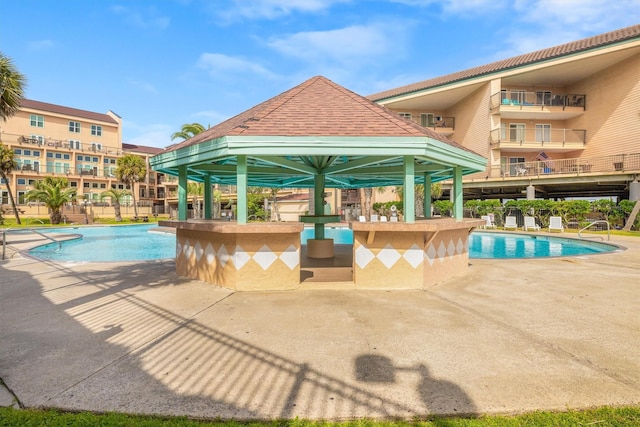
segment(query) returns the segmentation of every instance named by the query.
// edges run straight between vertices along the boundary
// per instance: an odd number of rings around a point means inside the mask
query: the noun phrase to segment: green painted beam
[[[186,221],[187,219],[188,204],[187,197],[188,197],[187,190],[188,177],[187,174],[187,166],[179,166],[178,189],[178,221]]]
[[[324,169],[324,174],[329,174],[338,173],[359,168],[384,161],[390,158],[386,156],[369,156],[367,157],[359,158],[356,160],[348,161],[347,163],[335,164],[331,166]]]
[[[205,175],[203,184],[204,190],[204,219],[212,219],[212,189],[211,176],[209,175]]]
[[[463,218],[463,196],[462,173],[462,167],[455,167],[454,170],[453,185],[453,189],[454,217],[457,221],[461,221]]]
[[[246,224],[247,222],[248,211],[247,196],[248,183],[247,168],[247,157],[243,155],[237,157],[237,224]]]
[[[314,215],[324,215],[324,199],[323,195],[325,186],[325,176],[321,174],[317,174],[314,178]],[[324,233],[324,223],[318,223],[314,225],[314,239],[321,240],[325,238]]]
[[[403,190],[404,198],[403,203],[404,221],[408,223],[415,223],[415,171],[414,156],[403,156],[404,166],[404,192]]]
[[[431,186],[431,176],[425,173],[424,176],[424,204],[423,202],[424,208],[424,214],[425,218],[430,218],[431,216],[432,197]]]

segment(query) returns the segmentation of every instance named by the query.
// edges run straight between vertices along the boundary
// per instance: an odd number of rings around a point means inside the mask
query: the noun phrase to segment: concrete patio
[[[236,293],[200,282],[176,277],[174,262],[57,264],[19,257],[0,262],[0,377],[11,392],[0,391],[0,405],[14,405],[14,395],[23,407],[51,407],[64,409],[244,419],[292,418],[329,419],[406,417],[441,414],[516,413],[541,409],[558,410],[606,405],[640,405],[640,238],[614,236],[611,241],[629,248],[626,252],[603,255],[533,260],[471,260],[471,268],[461,276],[422,291],[357,291],[310,281],[308,290]]]

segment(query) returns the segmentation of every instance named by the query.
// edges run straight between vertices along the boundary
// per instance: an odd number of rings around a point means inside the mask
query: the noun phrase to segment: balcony
[[[586,144],[586,130],[582,129],[561,129],[539,128],[518,128],[500,129],[496,129],[491,132],[491,142],[492,148],[497,148],[501,150],[518,151],[522,152],[527,151],[536,151],[544,148],[546,150],[567,151],[583,149]]]
[[[550,159],[546,160],[505,164],[498,166],[492,168],[491,177],[519,177],[523,178],[540,177],[545,177],[555,175],[569,175],[578,176],[588,174],[610,174],[636,172],[640,172],[640,153],[636,154],[624,154],[590,158]]]
[[[453,134],[455,127],[455,117],[451,117],[435,116],[432,114],[426,114],[422,113],[417,117],[412,117],[402,116],[421,126],[427,128],[431,129],[442,135],[447,136]]]
[[[548,91],[541,91],[531,92],[516,90],[504,90],[491,96],[490,103],[491,112],[505,118],[528,118],[552,120],[563,120],[578,116],[584,112],[586,108],[586,94],[559,94]]]

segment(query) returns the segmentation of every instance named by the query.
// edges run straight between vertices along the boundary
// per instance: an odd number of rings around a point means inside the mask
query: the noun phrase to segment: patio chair
[[[359,222],[366,222],[366,217],[364,215],[360,215],[359,218]]]
[[[484,229],[492,228],[495,229],[496,227],[491,216],[489,215],[484,215],[486,216],[481,216],[481,220],[482,218],[485,222],[485,224],[481,227]]]
[[[371,214],[370,219],[371,222],[378,222],[379,218],[378,220],[378,215],[376,214]]]
[[[505,219],[504,228],[505,230],[512,229],[517,231],[518,226],[517,225],[516,217],[514,216],[507,216]]]
[[[524,224],[523,229],[526,231],[532,230],[534,231],[538,231],[541,229],[539,225],[536,224],[535,219],[534,217],[528,216],[524,216]]]
[[[557,231],[564,232],[564,227],[562,223],[562,218],[558,216],[552,216],[548,219],[550,219],[549,226],[549,232],[553,231],[551,230]]]
[[[387,216],[382,215],[381,217],[380,215],[380,222],[387,222]]]

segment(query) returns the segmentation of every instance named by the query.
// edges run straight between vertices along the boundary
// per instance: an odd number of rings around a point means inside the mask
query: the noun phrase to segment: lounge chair
[[[528,216],[524,216],[524,224],[523,229],[526,231],[532,230],[534,231],[538,231],[540,230],[540,226],[536,224],[535,219],[534,217]]]
[[[366,217],[364,215],[360,215],[362,216],[359,216],[359,222],[366,222]]]
[[[381,217],[380,215],[380,222],[387,222],[388,218],[387,220],[387,216],[382,215]]]
[[[380,219],[378,219],[378,215],[376,214],[371,214],[370,219],[371,222],[376,222]]]
[[[562,218],[558,216],[552,216],[550,217],[549,228],[549,232],[553,231],[551,230],[557,231],[564,232],[564,227],[562,223]]]
[[[487,216],[481,216],[481,219],[485,220],[485,224],[482,227],[483,229],[494,228],[495,230],[496,226],[493,222],[493,220],[491,216],[489,215],[485,215]]]
[[[518,226],[517,227],[516,217],[514,216],[508,216],[505,218],[504,229],[506,230],[510,229],[517,230]]]

